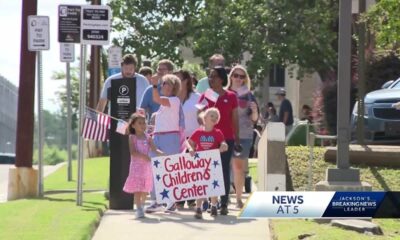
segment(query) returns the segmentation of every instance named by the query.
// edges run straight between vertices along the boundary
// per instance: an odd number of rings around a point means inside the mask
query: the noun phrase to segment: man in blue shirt
[[[292,106],[289,100],[285,98],[286,94],[286,91],[282,88],[278,90],[275,95],[276,95],[278,99],[281,103],[279,110],[279,121],[284,123],[285,125],[285,131],[286,135],[289,133],[292,127],[294,121],[293,120],[293,113]]]
[[[125,78],[136,78],[136,107],[138,107],[144,91],[149,85],[149,84],[145,77],[135,72],[137,64],[137,60],[132,54],[128,54],[123,57],[121,64],[121,72],[113,75],[106,79],[101,92],[99,101],[97,105],[96,110],[100,112],[104,112],[104,110],[109,100],[107,94],[108,90],[111,86],[111,81],[120,79]]]

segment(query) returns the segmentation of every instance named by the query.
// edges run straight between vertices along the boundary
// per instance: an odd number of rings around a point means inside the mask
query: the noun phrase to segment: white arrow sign
[[[75,48],[73,43],[60,43],[60,61],[63,62],[73,62],[75,57]]]
[[[30,51],[34,51],[49,50],[50,46],[49,41],[49,17],[47,16],[41,16],[31,15],[29,16],[28,17],[28,50]]]

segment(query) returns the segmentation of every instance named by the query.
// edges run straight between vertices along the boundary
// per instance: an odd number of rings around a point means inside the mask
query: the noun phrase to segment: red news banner
[[[205,198],[224,195],[225,192],[220,154],[219,150],[198,151],[193,157],[188,153],[184,153],[173,155],[152,158],[153,177],[155,186],[157,202],[164,203],[194,199]]]

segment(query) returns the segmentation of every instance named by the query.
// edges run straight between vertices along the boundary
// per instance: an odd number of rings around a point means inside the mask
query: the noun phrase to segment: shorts
[[[239,158],[243,160],[247,160],[249,157],[250,151],[252,144],[252,139],[240,139],[240,143],[242,147],[242,151],[240,155],[238,156],[235,155],[233,156]]]

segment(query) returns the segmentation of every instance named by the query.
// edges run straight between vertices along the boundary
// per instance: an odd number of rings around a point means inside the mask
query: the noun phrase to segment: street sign
[[[30,51],[34,51],[49,50],[50,45],[49,42],[49,17],[47,16],[41,16],[31,15],[29,16],[28,17],[28,50]]]
[[[60,61],[63,62],[73,62],[75,57],[75,48],[73,43],[60,43]]]
[[[81,24],[81,44],[102,45],[108,45],[110,41],[110,36],[111,14],[111,10],[109,6],[95,5],[82,5]]]
[[[112,46],[107,50],[108,52],[108,68],[119,68],[121,67],[122,53],[122,48],[117,46]]]
[[[61,43],[80,43],[81,18],[81,6],[77,5],[58,5],[58,41]]]

